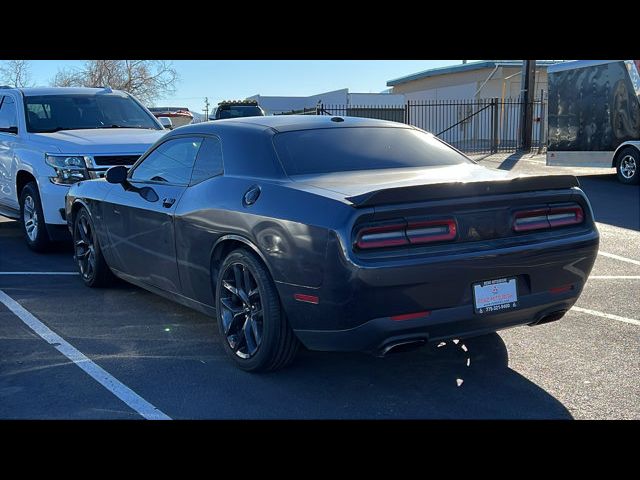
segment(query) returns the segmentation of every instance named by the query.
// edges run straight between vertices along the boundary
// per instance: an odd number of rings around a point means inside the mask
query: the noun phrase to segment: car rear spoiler
[[[578,179],[572,175],[552,175],[548,176],[541,176],[517,177],[509,180],[458,182],[431,184],[392,188],[377,190],[346,198],[354,207],[358,208],[382,205],[434,200],[448,198],[468,197],[544,190],[567,189],[580,186]]]

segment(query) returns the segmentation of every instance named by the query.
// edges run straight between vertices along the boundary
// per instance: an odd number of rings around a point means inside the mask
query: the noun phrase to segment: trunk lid
[[[355,208],[416,202],[440,199],[449,199],[482,195],[529,192],[544,190],[567,189],[580,185],[573,175],[541,176],[520,176],[507,171],[491,169],[477,165],[462,164],[440,167],[344,172],[329,174],[296,176],[292,177],[294,181],[339,194]]]
[[[580,185],[574,175],[545,176],[523,176],[504,171],[466,164],[415,169],[396,169],[299,176],[292,179],[301,187],[315,190],[348,203],[355,209],[350,241],[358,254],[369,257],[408,256],[470,250],[484,250],[561,237],[589,227],[592,223],[590,209],[583,194],[574,188]],[[545,211],[578,204],[585,213],[585,221],[580,224],[532,231],[514,231],[515,216],[525,211]],[[363,232],[368,232],[368,238],[380,239],[381,248],[373,247],[365,251],[362,247]],[[412,241],[422,235],[433,234],[432,241],[419,243]]]

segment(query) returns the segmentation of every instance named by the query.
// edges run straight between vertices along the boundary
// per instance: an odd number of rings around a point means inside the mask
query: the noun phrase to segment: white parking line
[[[640,265],[640,261],[613,254],[601,251],[598,251],[598,254],[606,257],[626,262],[637,265]]]
[[[597,311],[583,308],[574,306],[571,310],[591,315],[598,316],[604,318],[615,320],[631,324],[640,326],[640,320],[633,319],[619,316],[602,312]]]
[[[588,276],[589,280],[594,279],[636,279],[634,280],[640,279],[640,276],[624,275],[610,275],[612,276],[606,275],[590,275],[592,276]]]
[[[0,272],[0,275],[78,275],[78,272],[23,272],[17,272],[13,271],[15,272]]]
[[[171,420],[171,418],[136,393],[92,361],[69,343],[50,329],[12,298],[7,295],[4,291],[0,290],[0,301],[38,335],[73,362],[90,376],[113,394],[146,419],[153,420]]]

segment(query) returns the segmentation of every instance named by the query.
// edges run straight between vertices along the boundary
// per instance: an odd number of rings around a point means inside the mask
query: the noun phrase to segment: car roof
[[[73,87],[34,87],[30,88],[18,88],[22,92],[24,96],[36,96],[59,95],[84,95],[91,96],[99,94],[115,94],[121,96],[126,96],[126,93],[118,90],[114,90],[103,88]]]
[[[242,117],[218,120],[211,122],[205,122],[181,127],[172,132],[187,133],[213,133],[220,128],[228,127],[254,129],[259,128],[270,129],[276,132],[282,132],[323,128],[362,127],[413,128],[405,124],[389,121],[356,117],[316,115],[274,115],[268,116]]]

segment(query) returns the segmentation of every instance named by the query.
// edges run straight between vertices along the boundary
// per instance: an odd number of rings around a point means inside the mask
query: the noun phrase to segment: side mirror
[[[124,166],[113,166],[107,170],[105,177],[108,182],[114,184],[122,184],[126,182],[128,173],[128,168]]]
[[[171,130],[173,127],[172,121],[171,118],[167,117],[159,117],[158,119],[164,128],[167,129]]]
[[[17,126],[12,126],[8,127],[0,127],[0,132],[7,133],[16,134],[18,133],[18,129]]]

